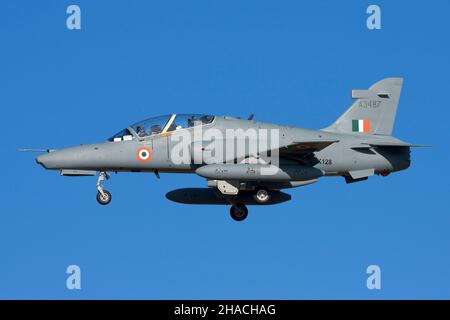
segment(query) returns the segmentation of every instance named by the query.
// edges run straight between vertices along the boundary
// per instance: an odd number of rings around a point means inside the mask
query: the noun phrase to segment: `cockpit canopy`
[[[107,140],[114,142],[131,140],[135,137],[143,137],[165,133],[196,126],[204,125],[212,123],[214,119],[214,115],[196,114],[172,114],[149,118],[145,120],[136,123],[125,129]]]

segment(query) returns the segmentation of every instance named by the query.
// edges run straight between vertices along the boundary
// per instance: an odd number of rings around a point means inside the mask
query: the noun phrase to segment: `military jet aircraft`
[[[316,182],[320,177],[341,176],[348,183],[363,181],[374,175],[386,176],[392,172],[407,169],[410,165],[410,147],[418,146],[399,140],[391,135],[403,82],[403,78],[386,78],[374,84],[367,90],[352,90],[352,98],[356,99],[349,109],[328,127],[318,130],[312,130],[255,121],[252,114],[248,119],[200,114],[174,114],[150,118],[127,127],[104,142],[95,144],[85,144],[59,150],[48,150],[36,158],[37,163],[50,170],[60,170],[62,176],[95,176],[98,172],[97,189],[97,201],[102,205],[108,205],[112,198],[110,192],[104,189],[104,182],[111,172],[154,172],[159,179],[159,173],[193,173],[206,179],[208,187],[179,189],[168,192],[166,196],[169,200],[187,204],[212,204],[231,205],[230,213],[233,220],[242,221],[248,216],[247,205],[270,205],[289,201],[292,197],[280,190],[307,185]]]

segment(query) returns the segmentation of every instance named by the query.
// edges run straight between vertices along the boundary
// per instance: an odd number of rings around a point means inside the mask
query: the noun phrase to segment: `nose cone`
[[[36,162],[40,165],[47,169],[48,169],[45,164],[48,160],[46,160],[46,159],[48,155],[46,154],[42,154],[44,155],[41,155],[36,158]]]
[[[61,151],[56,151],[41,155],[36,158],[36,162],[42,166],[46,169],[59,169],[63,168],[69,158],[70,157],[64,156],[66,157],[62,156]]]
[[[70,148],[54,151],[41,155],[36,158],[36,162],[42,166],[46,169],[52,169],[56,170],[63,169],[71,169],[79,164],[79,161],[81,149],[79,146]]]
[[[46,169],[55,170],[71,169],[86,170],[95,170],[99,168],[107,168],[110,164],[108,161],[109,157],[105,157],[105,149],[103,144],[96,144],[94,145],[83,145],[57,150],[41,155],[36,158],[36,162],[41,165]]]

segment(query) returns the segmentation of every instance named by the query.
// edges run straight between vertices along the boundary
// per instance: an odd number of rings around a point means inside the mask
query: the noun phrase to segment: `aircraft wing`
[[[337,142],[340,140],[310,140],[306,141],[298,142],[293,142],[293,143],[285,147],[280,148],[280,153],[308,153],[320,151],[332,144]]]

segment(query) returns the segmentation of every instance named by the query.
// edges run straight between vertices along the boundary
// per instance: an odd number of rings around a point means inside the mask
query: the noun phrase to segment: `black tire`
[[[110,192],[106,190],[103,191],[106,196],[107,197],[103,197],[101,193],[99,191],[97,194],[97,198],[96,196],[97,202],[101,205],[106,205],[110,203],[112,199],[112,196]]]
[[[233,220],[234,219],[236,221],[242,221],[246,219],[248,215],[248,211],[247,207],[243,204],[235,204],[231,206],[230,210],[230,214]]]
[[[267,189],[263,188],[259,188],[255,190],[254,198],[257,203],[261,204],[265,204],[269,201],[271,197],[269,192]],[[260,196],[265,195],[264,199]]]

